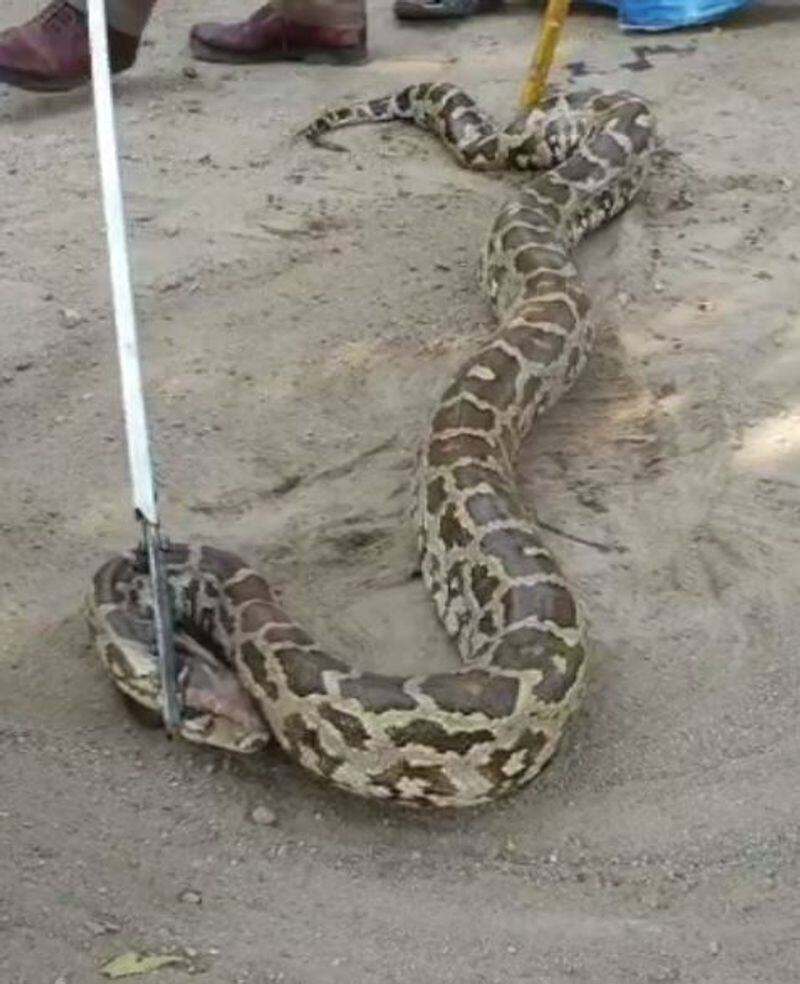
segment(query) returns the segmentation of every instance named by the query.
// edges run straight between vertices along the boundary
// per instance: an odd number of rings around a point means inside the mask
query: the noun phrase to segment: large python
[[[462,166],[478,169],[544,170],[499,211],[482,255],[481,280],[498,313],[499,329],[459,369],[438,402],[420,460],[417,509],[421,573],[446,631],[456,642],[463,664],[451,672],[403,677],[358,670],[322,649],[280,606],[264,578],[238,557],[209,547],[173,546],[167,557],[183,663],[184,734],[188,739],[250,752],[274,736],[293,759],[323,778],[362,796],[439,807],[479,804],[525,785],[550,759],[581,694],[585,671],[583,632],[576,601],[520,497],[514,475],[515,455],[534,418],[557,401],[581,372],[591,343],[587,298],[570,255],[574,243],[624,209],[642,185],[654,139],[653,119],[647,105],[633,94],[584,92],[554,97],[502,130],[461,90],[447,83],[414,85],[393,96],[324,114],[304,134],[320,143],[332,129],[357,123],[404,119],[436,133]],[[100,655],[117,686],[136,703],[157,712],[160,679],[152,656],[148,583],[140,558],[133,554],[112,558],[96,575],[88,607]]]

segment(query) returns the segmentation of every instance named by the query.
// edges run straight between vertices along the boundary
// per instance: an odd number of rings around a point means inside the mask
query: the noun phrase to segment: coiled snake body
[[[271,733],[297,762],[335,784],[364,796],[445,807],[477,804],[519,788],[537,774],[553,755],[566,722],[579,701],[586,662],[576,601],[520,498],[512,468],[519,447],[534,418],[558,399],[582,371],[591,342],[587,299],[569,252],[576,241],[624,209],[641,186],[655,135],[648,106],[631,94],[576,93],[552,98],[502,131],[458,87],[439,83],[413,86],[392,97],[324,114],[304,132],[314,142],[341,125],[403,118],[435,132],[465,168],[546,169],[500,210],[482,255],[481,280],[496,309],[500,328],[457,372],[438,403],[421,456],[417,513],[422,575],[447,633],[456,641],[463,665],[451,672],[402,677],[358,671],[321,648],[277,603],[266,581],[239,558],[209,547],[172,547],[168,560],[184,666],[185,737],[246,751],[261,746]],[[96,574],[89,612],[101,658],[118,687],[137,703],[158,710],[158,674],[151,655],[147,580],[134,554],[113,558]],[[227,700],[244,688],[253,702]]]

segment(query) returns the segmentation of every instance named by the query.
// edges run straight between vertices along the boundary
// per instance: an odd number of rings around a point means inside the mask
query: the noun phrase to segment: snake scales
[[[456,86],[438,83],[412,86],[393,96],[322,115],[303,133],[317,143],[336,127],[405,118],[435,133],[465,168],[543,170],[501,209],[482,255],[481,278],[498,314],[499,329],[456,373],[437,405],[421,457],[417,511],[421,572],[446,632],[455,640],[463,663],[453,672],[401,677],[358,671],[324,650],[281,608],[264,578],[236,556],[208,547],[172,546],[168,566],[183,661],[184,737],[249,752],[274,736],[294,760],[338,786],[364,796],[445,807],[477,804],[517,789],[536,775],[550,759],[581,694],[586,659],[575,599],[520,499],[512,469],[517,451],[534,418],[563,394],[582,370],[591,342],[587,298],[569,252],[576,241],[623,210],[641,186],[654,140],[653,119],[646,105],[632,94],[585,92],[550,98],[538,109],[501,130]],[[133,554],[114,557],[96,574],[88,608],[101,659],[118,687],[136,703],[157,712],[160,680],[152,657],[148,582],[139,557]]]

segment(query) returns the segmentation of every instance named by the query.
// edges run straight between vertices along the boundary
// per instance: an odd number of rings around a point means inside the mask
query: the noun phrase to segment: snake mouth
[[[257,711],[253,700],[238,680],[233,671],[187,634],[181,632],[176,640],[182,664],[179,682],[181,687],[183,704],[183,717],[180,729],[181,736],[194,743],[204,744],[234,752],[249,754],[260,750],[269,742],[270,733],[263,719]]]
[[[252,698],[242,686],[232,670],[185,632],[178,632],[174,638],[181,668],[178,685],[181,714],[179,733],[187,741],[241,754],[252,754],[264,748],[272,738],[269,728],[258,712]],[[162,728],[160,675],[151,645],[134,654],[132,645],[126,645],[126,666],[138,666],[137,676],[132,679],[129,674],[117,673],[114,678],[128,711],[140,724],[149,728]]]

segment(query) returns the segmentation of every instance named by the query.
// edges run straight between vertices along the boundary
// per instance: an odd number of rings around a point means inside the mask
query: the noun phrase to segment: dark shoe
[[[466,18],[475,14],[492,12],[501,9],[504,0],[395,0],[394,7],[395,16],[402,20],[424,20]]]
[[[279,15],[267,4],[246,20],[230,23],[201,23],[194,26],[190,34],[191,52],[200,60],[230,63],[259,63],[283,60],[338,64],[358,64],[366,61],[366,25],[360,29],[345,29],[295,23]]]
[[[91,68],[87,16],[61,0],[54,0],[31,20],[21,26],[0,33],[0,82],[35,91],[66,91],[88,82],[91,76]],[[108,28],[110,67],[115,74],[130,68],[134,64],[139,44],[139,39]]]

